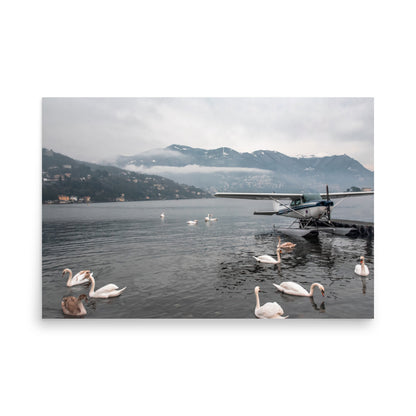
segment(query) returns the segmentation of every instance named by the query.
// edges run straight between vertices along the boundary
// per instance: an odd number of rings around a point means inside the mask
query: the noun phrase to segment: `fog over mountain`
[[[292,157],[302,154],[314,154],[319,157],[345,153],[359,161],[370,170],[374,167],[374,99],[367,97],[298,98],[260,97],[245,98],[209,97],[192,98],[180,97],[127,98],[49,97],[42,100],[42,146],[78,159],[94,163],[100,163],[121,154],[135,155],[156,148],[165,148],[175,142],[195,148],[219,148],[226,146],[239,152],[253,152],[259,149],[277,150]]]
[[[228,147],[223,147],[209,150],[174,144],[165,148],[151,150],[132,156],[119,156],[116,160],[115,165],[122,168],[139,172],[164,176],[178,182],[196,186],[211,192],[229,191],[233,192],[271,192],[324,191],[326,183],[332,191],[342,191],[352,186],[362,187],[373,187],[374,179],[374,174],[348,155],[342,155],[322,157],[289,157],[277,151],[265,150],[258,150],[251,153],[240,153]]]

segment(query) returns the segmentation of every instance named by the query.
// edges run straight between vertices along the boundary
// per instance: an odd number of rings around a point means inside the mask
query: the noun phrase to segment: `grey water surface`
[[[143,201],[137,202],[59,205],[44,205],[42,211],[42,318],[65,318],[59,305],[63,296],[88,293],[89,287],[84,285],[67,288],[62,274],[63,268],[71,268],[74,274],[87,268],[94,273],[97,288],[109,283],[128,288],[119,297],[108,299],[90,299],[84,302],[88,313],[83,319],[107,318],[254,318],[255,301],[254,286],[260,286],[260,303],[278,301],[290,319],[303,318],[374,318],[374,240],[334,236],[321,233],[315,240],[281,235],[282,241],[291,241],[297,244],[293,251],[283,251],[281,265],[258,264],[253,257],[264,254],[275,255],[277,236],[271,232],[273,228],[290,224],[293,220],[284,217],[251,215],[256,210],[271,210],[270,201],[227,200],[214,198],[198,200]],[[333,210],[333,218],[373,221],[373,197],[348,198]],[[294,281],[308,289],[313,282],[319,282],[325,286],[325,297],[317,290],[312,298],[292,296],[278,292],[271,283]],[[354,274],[354,268],[363,254],[371,274],[364,278]],[[207,223],[203,219],[211,212],[219,221]],[[185,222],[195,219],[200,221],[192,227]],[[163,211],[166,218],[159,217]]]

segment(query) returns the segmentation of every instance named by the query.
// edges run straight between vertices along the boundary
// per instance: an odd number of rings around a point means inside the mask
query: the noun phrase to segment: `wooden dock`
[[[351,228],[351,231],[346,235],[351,236],[374,238],[374,222],[367,222],[354,220],[338,219],[331,219],[331,223],[337,228]]]

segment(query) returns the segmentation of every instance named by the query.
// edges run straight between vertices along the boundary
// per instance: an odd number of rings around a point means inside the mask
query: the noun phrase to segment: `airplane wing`
[[[372,195],[374,194],[374,191],[366,191],[362,192],[348,192],[330,193],[328,194],[329,198],[342,198],[359,196]],[[323,199],[326,199],[327,194],[326,193],[322,193],[320,194]]]
[[[293,200],[302,197],[303,193],[238,193],[220,192],[215,194],[215,197],[226,198],[246,199],[261,200],[270,200],[289,199]]]
[[[303,193],[241,193],[223,192],[215,193],[215,197],[226,198],[244,199],[261,200],[292,200],[297,199],[303,196]],[[363,192],[346,192],[330,193],[328,194],[329,198],[342,198],[358,196],[373,195],[375,191],[365,191]],[[327,195],[326,193],[320,193],[320,196],[324,199],[326,199]]]

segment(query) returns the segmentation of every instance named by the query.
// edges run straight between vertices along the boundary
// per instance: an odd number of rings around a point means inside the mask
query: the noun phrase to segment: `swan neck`
[[[255,292],[256,298],[256,308],[260,308],[260,302],[258,292]]]
[[[94,293],[95,287],[95,281],[94,277],[90,275],[91,284],[89,294],[89,295],[91,298]]]
[[[71,281],[73,276],[72,271],[71,269],[68,269],[69,276],[67,282],[67,286],[70,286]]]
[[[311,296],[313,295],[313,291],[316,286],[320,286],[316,283],[313,283],[310,288],[310,290],[309,295]]]

